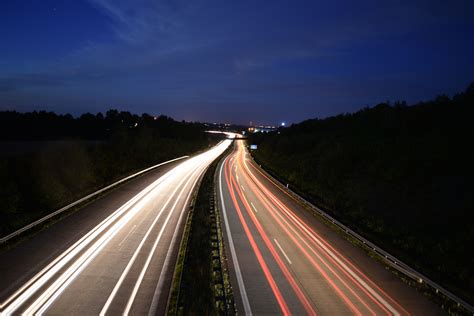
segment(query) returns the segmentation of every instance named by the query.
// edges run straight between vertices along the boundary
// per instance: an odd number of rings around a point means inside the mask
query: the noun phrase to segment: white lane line
[[[70,277],[63,275],[57,282],[61,279],[65,282],[43,305],[39,311],[39,315],[40,314],[44,313],[49,307],[69,285],[85,268],[103,248],[108,241],[105,242],[98,248],[92,254],[84,263],[77,263],[73,264],[78,268],[74,268],[71,270],[77,269]],[[181,185],[185,180],[183,179],[176,188],[171,195],[163,207],[152,225],[152,226],[156,225],[156,222],[163,212],[164,208],[168,205],[172,197],[176,192]],[[194,168],[194,161],[198,158],[194,157],[183,169],[183,175],[189,169]],[[31,313],[42,303],[37,301],[27,310],[27,314]],[[149,193],[140,203],[146,204],[153,197]],[[46,297],[51,294],[54,290],[48,289],[48,292],[42,294],[41,297]],[[140,244],[139,248],[141,249],[147,237],[145,237]],[[133,262],[137,257],[132,257]],[[115,232],[109,240],[115,236]],[[150,233],[151,227],[148,232],[146,236]],[[174,176],[181,176],[181,174],[177,174]],[[171,181],[168,185],[172,185]],[[170,181],[175,179],[171,178]],[[122,227],[126,224],[124,223]],[[89,248],[88,252],[91,250]]]
[[[199,168],[196,168],[196,171],[194,171],[184,185],[182,189],[177,197],[163,224],[161,229],[156,239],[144,265],[136,282],[130,297],[125,308],[124,315],[128,315],[137,294],[146,272],[149,266],[158,245],[171,217],[174,212],[179,201],[181,197],[186,190],[186,188],[195,175],[199,170]],[[180,184],[184,182],[183,180]]]
[[[362,279],[351,269],[334,253],[303,225],[301,220],[290,213],[288,208],[281,202],[280,202],[270,195],[269,197],[276,205],[280,206],[281,210],[286,213],[289,217],[293,219],[297,226],[298,226],[303,230],[327,253],[345,270],[361,285],[377,299],[381,303],[396,316],[400,314],[395,308],[382,297],[369,285]],[[315,254],[315,251],[312,247],[308,245],[304,239],[300,237],[300,238]],[[255,176],[252,175],[250,170],[244,162],[246,168],[251,175],[256,180]],[[276,212],[279,216],[281,218],[285,221],[280,213]]]
[[[244,308],[244,315],[252,315],[252,313],[248,299],[242,275],[238,261],[232,236],[227,216],[227,213],[225,205],[225,201],[223,196],[222,177],[223,177],[222,173],[223,167],[225,164],[225,159],[221,165],[219,175],[219,187],[221,203],[222,210],[229,246],[236,276]]]
[[[240,185],[243,191],[245,192],[246,191],[242,184]]]
[[[24,313],[24,314],[29,315],[37,313],[42,315],[49,307],[90,263],[99,253],[131,219],[134,216],[138,213],[151,197],[149,193],[144,198],[110,229],[95,243],[87,249],[87,251],[68,268],[60,277],[56,279],[52,285],[48,287]]]
[[[169,196],[165,203],[157,215],[136,249],[126,267],[122,273],[118,281],[114,287],[102,309],[99,315],[105,315],[108,309],[116,295],[125,278],[132,267],[141,250],[144,245],[146,240],[150,234],[166,208],[178,190],[184,182],[185,178],[175,187],[173,192]],[[159,237],[161,238],[161,234]]]
[[[134,225],[132,228],[127,234],[124,238],[119,244],[118,246],[120,247],[135,230],[137,226],[138,225]]]
[[[137,201],[145,196],[150,191],[165,180],[165,179],[170,177],[172,171],[169,172],[150,185],[110,215],[92,230],[65,251],[58,257],[41,271],[37,274],[11,296],[5,302],[0,305],[0,309],[1,309],[17,297],[31,285],[46,274],[51,269],[56,267],[58,263],[61,263],[61,260],[66,260],[61,267],[74,255],[83,248],[84,248],[87,243],[94,238],[116,219],[132,206]],[[11,310],[12,313],[15,310]]]
[[[34,313],[39,308],[38,314],[44,314],[49,307],[90,263],[108,243],[131,219],[137,213],[152,199],[154,191],[150,191],[128,214],[121,219],[122,223],[118,223],[101,238],[101,240],[88,249],[86,253],[80,258],[62,275],[57,279],[53,285],[44,292],[28,309],[25,313],[30,314]],[[108,235],[110,237],[102,239]],[[173,180],[170,178],[166,180]]]
[[[44,292],[40,296],[30,307],[26,313],[33,311],[41,306],[41,302],[47,300],[47,304],[42,307],[40,311],[45,311],[48,307],[76,277],[93,259],[97,254],[137,212],[141,209],[142,205],[146,204],[150,198],[150,191],[157,190],[166,184],[163,183],[182,168],[189,165],[188,161],[181,164],[168,172],[131,199],[109,216],[93,229],[64,252],[40,272],[31,279],[4,302],[1,304],[0,309],[9,304],[11,304],[1,314],[11,314],[21,305],[27,300],[42,286],[48,281],[76,255],[83,249],[90,244],[92,244],[88,250],[76,260],[72,264],[70,268],[64,273]],[[109,229],[97,242],[91,243],[98,235],[106,229]],[[222,151],[229,146],[224,144]],[[115,223],[113,222],[117,219],[120,219]],[[119,217],[125,213],[124,217]],[[50,296],[49,301],[46,297]]]
[[[163,207],[144,238],[135,252],[131,260],[128,264],[122,275],[117,283],[100,313],[101,315],[105,315],[119,289],[137,257],[140,250],[155,224],[162,213],[183,183],[186,181],[186,183],[181,190],[179,195],[172,207],[160,231],[151,251],[136,283],[130,298],[129,299],[124,314],[128,314],[132,306],[134,300],[144,276],[153,255],[171,216],[185,188],[194,175],[196,171],[194,171],[189,178],[184,177],[182,181],[180,181],[176,188],[170,196]],[[207,156],[212,156],[213,151],[206,153],[209,155],[199,155],[204,162]],[[191,165],[190,170],[198,170],[197,166]],[[196,158],[195,156],[195,161],[200,162]],[[228,147],[225,145],[224,149]]]
[[[157,314],[157,310],[160,297],[162,296],[163,288],[165,280],[165,274],[171,266],[170,261],[174,252],[174,249],[176,245],[176,240],[178,236],[179,227],[181,227],[183,218],[183,214],[185,213],[185,208],[189,205],[189,201],[193,190],[190,190],[187,197],[182,211],[180,215],[169,247],[160,273],[157,285],[155,289],[153,297],[152,302],[149,309],[148,316],[153,316]],[[199,178],[199,177],[193,182],[193,187],[195,187]]]
[[[343,268],[355,279],[381,303],[395,315],[400,315],[400,313],[390,304],[382,297],[369,285],[362,279],[351,269],[343,262],[329,249],[317,238],[312,234],[303,226],[297,221],[297,224],[310,235],[312,239],[332,257],[339,265]],[[314,252],[316,251],[308,245],[309,248]],[[305,243],[307,242],[302,239]]]
[[[166,281],[165,274],[172,266],[170,262],[175,247],[177,243],[176,240],[178,236],[179,229],[178,228],[182,226],[183,215],[185,214],[184,209],[189,205],[189,201],[193,190],[190,190],[186,199],[183,210],[180,215],[179,219],[172,237],[172,239],[165,258],[160,274],[156,288],[154,293],[152,302],[149,309],[148,316],[153,316],[157,314],[157,311],[159,300],[162,295],[164,283]],[[196,185],[200,176],[195,179],[195,180],[192,186],[193,189]],[[220,152],[218,156],[220,156],[222,152]]]
[[[2,308],[8,304],[11,303],[2,313],[7,314],[11,314],[22,304],[27,300],[42,286],[53,277],[55,273],[65,266],[72,258],[96,238],[100,233],[108,228],[118,218],[127,211],[138,201],[137,205],[141,202],[140,199],[144,199],[149,192],[160,185],[175,172],[173,169],[146,188],[118,209],[83,237],[70,247],[58,257],[11,296],[2,304]]]
[[[182,195],[186,192],[186,188],[193,178],[194,181],[187,195],[184,205],[183,210],[179,216],[177,225],[175,225],[175,229],[172,236],[170,245],[163,264],[158,281],[157,289],[163,288],[165,268],[169,263],[172,251],[172,249],[176,243],[177,234],[183,217],[184,211],[188,205],[191,195],[199,177],[196,177],[197,174],[202,174],[208,165],[225,150],[229,146],[224,144],[222,147],[210,152],[205,156],[203,156],[201,163],[194,167],[194,170],[188,178],[171,209],[160,231],[153,247],[149,254],[146,262],[142,269],[142,270],[136,283],[123,314],[128,315],[137,295],[139,289],[153,257],[156,253],[156,249],[167,225]],[[149,312],[149,314],[152,308],[156,309],[154,306],[155,297],[154,296]]]
[[[258,211],[252,202],[250,202],[251,205],[253,209],[257,214],[258,212]]]
[[[45,216],[33,222],[4,237],[0,238],[0,243],[3,243],[17,235],[39,224],[52,217],[65,211],[70,208],[99,194],[111,188],[132,178],[151,170],[163,165],[182,159],[189,157],[190,156],[182,156],[150,167],[128,176],[101,189],[69,204],[56,211]],[[0,305],[0,309],[1,309],[3,305]]]
[[[290,264],[292,264],[291,260],[289,258],[279,243],[275,237],[274,240],[274,241],[277,246],[280,250],[286,259],[289,263]]]

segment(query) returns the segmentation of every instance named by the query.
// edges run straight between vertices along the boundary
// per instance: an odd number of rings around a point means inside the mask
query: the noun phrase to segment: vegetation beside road
[[[474,245],[474,229],[471,224],[474,218],[474,149],[474,127],[472,123],[474,100],[474,84],[465,91],[451,98],[441,96],[431,101],[408,106],[403,101],[392,104],[383,103],[371,108],[366,108],[356,113],[341,115],[324,119],[311,119],[274,133],[250,135],[249,142],[259,146],[253,154],[257,161],[303,196],[326,210],[339,220],[412,266],[471,302],[474,302],[474,257],[466,245]]]
[[[85,114],[76,119],[69,115],[59,115],[48,112],[21,113],[15,112],[0,112],[0,140],[3,145],[0,152],[0,236],[4,236],[13,231],[69,203],[136,171],[155,164],[207,148],[216,142],[216,134],[203,133],[206,128],[203,124],[179,122],[165,116],[154,117],[144,114],[140,116],[114,110],[110,110],[105,114]]]
[[[210,165],[202,179],[194,205],[188,217],[178,259],[177,265],[173,282],[168,310],[168,315],[231,315],[235,314],[232,291],[225,261],[223,248],[222,233],[220,229],[219,212],[217,208],[215,185],[215,177],[216,169],[221,158],[227,155],[228,150]]]

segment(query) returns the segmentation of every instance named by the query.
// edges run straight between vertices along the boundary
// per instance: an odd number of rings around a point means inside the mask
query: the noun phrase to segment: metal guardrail
[[[365,245],[378,255],[382,260],[393,268],[419,283],[424,283],[434,289],[436,293],[440,293],[452,301],[456,303],[459,308],[461,306],[473,315],[474,315],[474,307],[467,302],[427,277],[421,273],[410,267],[402,261],[397,258],[360,235],[336,219],[299,195],[279,180],[274,177],[258,164],[252,155],[250,155],[256,164],[260,166],[262,171],[276,184],[281,188],[286,191],[297,200],[304,204],[329,221],[350,236]]]
[[[170,160],[164,162],[150,167],[128,176],[120,180],[82,198],[65,206],[60,209],[41,218],[31,223],[4,237],[0,238],[0,245],[15,237],[57,215],[85,201],[118,185],[126,181],[138,176],[151,170],[169,163],[189,157],[190,156],[184,156]]]

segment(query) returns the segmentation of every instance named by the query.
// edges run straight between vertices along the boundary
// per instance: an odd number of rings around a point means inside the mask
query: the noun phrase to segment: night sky
[[[277,1],[240,0],[236,1],[82,0],[1,0],[0,5],[0,110],[46,110],[77,115],[86,112],[96,112],[116,108],[136,113],[165,114],[177,119],[242,123],[254,122],[261,123],[297,122],[305,119],[349,112],[384,101],[406,100],[410,103],[432,98],[442,93],[450,95],[465,89],[474,78],[474,1],[409,0],[405,1]]]

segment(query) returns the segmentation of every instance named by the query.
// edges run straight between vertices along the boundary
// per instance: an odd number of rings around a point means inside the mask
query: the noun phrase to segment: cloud
[[[406,36],[432,29],[438,22],[456,20],[461,10],[460,0],[447,5],[435,0],[397,1],[342,1],[318,3],[311,1],[286,1],[264,2],[247,0],[237,1],[177,0],[87,0],[106,16],[114,35],[100,42],[92,40],[53,63],[41,63],[26,72],[0,76],[0,100],[15,100],[21,90],[23,100],[32,100],[39,95],[45,103],[58,104],[69,98],[78,108],[80,102],[108,106],[112,104],[133,104],[146,110],[157,104],[170,110],[186,112],[186,108],[192,108],[194,112],[213,112],[217,105],[236,104],[244,106],[299,102],[305,106],[324,99],[325,105],[346,102],[351,98],[371,100],[380,96],[388,95],[377,81],[366,80],[363,87],[359,76],[363,75],[367,79],[372,68],[389,72],[404,71],[386,62],[401,58],[395,54]],[[384,81],[409,90],[401,78],[402,85],[396,81]],[[379,46],[386,51],[374,52]],[[417,66],[409,63],[410,70]],[[377,56],[378,60],[372,60],[370,56]]]
[[[24,87],[36,86],[39,87],[49,87],[56,86],[64,84],[64,78],[59,78],[56,76],[46,76],[43,74],[25,74],[12,77],[4,78],[0,78],[0,93],[11,92],[15,92],[20,90]]]
[[[195,5],[186,4],[179,1],[133,0],[89,0],[93,6],[102,11],[112,19],[114,28],[119,38],[133,44],[141,43],[145,41],[156,43],[163,43],[171,41],[182,35],[186,32],[186,24],[183,16],[193,9]]]

